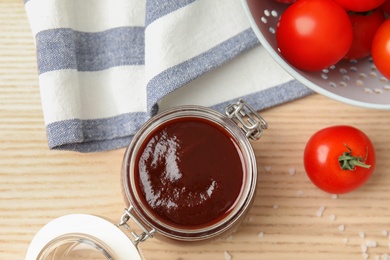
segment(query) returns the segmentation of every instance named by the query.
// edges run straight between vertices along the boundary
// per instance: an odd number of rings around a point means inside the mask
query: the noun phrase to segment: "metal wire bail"
[[[134,232],[131,232],[132,235],[134,239],[133,243],[136,245],[140,242],[142,242],[149,238],[149,237],[153,237],[154,232],[155,234],[155,229],[148,230],[137,218],[132,212],[133,207],[131,205],[129,208],[125,208],[123,215],[121,217],[120,224],[119,222],[118,226],[123,226],[127,229],[130,229],[130,226],[126,223],[131,219],[141,228],[143,232],[139,235]]]
[[[225,109],[225,112],[228,117],[236,122],[241,128],[245,133],[247,137],[253,140],[258,140],[262,136],[263,130],[268,128],[268,124],[254,109],[243,100],[239,99],[237,103],[228,105]]]

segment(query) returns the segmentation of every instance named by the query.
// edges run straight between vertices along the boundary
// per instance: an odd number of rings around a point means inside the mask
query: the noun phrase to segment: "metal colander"
[[[288,63],[282,56],[278,49],[276,39],[276,28],[279,18],[288,5],[276,2],[275,0],[242,0],[244,9],[254,31],[260,42],[270,54],[288,73],[314,91],[318,93],[338,101],[357,106],[379,109],[390,110],[390,82],[377,70],[370,56],[364,59],[354,60],[342,60],[336,64],[326,69],[316,72],[309,72],[301,70]]]

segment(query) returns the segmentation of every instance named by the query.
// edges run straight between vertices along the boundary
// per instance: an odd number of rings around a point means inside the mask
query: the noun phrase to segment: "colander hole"
[[[323,73],[322,75],[321,73],[321,77],[325,80],[329,79],[328,78],[328,75]]]
[[[355,84],[358,86],[363,86],[364,84],[365,83],[361,80],[357,80]]]
[[[382,83],[387,83],[388,81],[385,77],[381,77],[380,80]]]
[[[372,65],[370,69],[372,70],[370,71],[377,71],[377,69],[375,65]]]
[[[353,60],[350,60],[350,63],[354,65],[355,65],[359,62],[355,59],[351,59]]]
[[[269,31],[270,33],[275,34],[276,30],[272,27],[269,27]]]
[[[274,17],[278,17],[278,12],[276,10],[272,10],[271,13],[272,16]]]
[[[357,72],[357,68],[355,67],[350,67],[350,71],[353,72]]]
[[[375,88],[374,91],[374,93],[379,94],[381,94],[383,91],[381,89]]]
[[[337,87],[336,83],[332,82],[329,82],[329,86],[334,88]]]
[[[344,81],[349,81],[350,79],[351,78],[347,75],[343,76],[343,78]]]
[[[359,76],[359,78],[363,80],[367,78],[367,75],[364,73],[360,73]]]
[[[388,91],[389,89],[390,91],[390,85],[385,85],[383,88],[383,89]]]
[[[266,17],[262,16],[261,19],[261,21],[265,24],[268,22]]]
[[[344,75],[345,74],[347,74],[347,70],[344,68],[342,68],[338,71],[340,71],[340,73]]]
[[[330,70],[326,69],[321,70],[325,73],[329,73],[329,71]]]
[[[340,81],[339,85],[342,87],[347,87],[347,83],[343,81]]]
[[[264,12],[265,16],[270,16],[270,11],[267,9],[265,9]]]
[[[367,94],[371,94],[372,92],[372,90],[368,88],[364,88],[363,91]]]
[[[330,66],[330,69],[334,70],[336,67],[337,66],[334,65]]]
[[[377,73],[375,72],[370,72],[370,74],[369,74],[371,78],[376,78],[377,77]]]

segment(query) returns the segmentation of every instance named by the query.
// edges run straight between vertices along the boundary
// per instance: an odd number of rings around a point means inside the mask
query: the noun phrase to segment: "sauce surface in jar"
[[[216,124],[203,119],[189,117],[171,120],[161,125],[148,136],[140,150],[137,160],[138,169],[135,169],[135,182],[143,204],[161,221],[177,227],[196,228],[212,225],[220,220],[231,211],[240,195],[245,175],[241,152],[232,136],[224,129]]]

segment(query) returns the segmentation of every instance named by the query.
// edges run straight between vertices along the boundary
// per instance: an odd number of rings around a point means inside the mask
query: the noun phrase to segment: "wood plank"
[[[225,259],[225,252],[235,259],[363,259],[361,245],[368,240],[376,240],[377,246],[367,250],[370,259],[390,253],[390,191],[390,155],[388,151],[390,144],[390,119],[389,112],[354,107],[339,103],[319,95],[313,95],[308,97],[260,112],[270,126],[260,141],[253,144],[258,164],[259,178],[255,202],[245,221],[235,233],[227,239],[200,246],[179,246],[153,239],[142,244],[141,248],[146,259]],[[90,154],[48,150],[39,92],[34,43],[25,13],[22,1],[4,0],[0,3],[0,243],[0,259],[23,259],[31,239],[40,228],[54,218],[71,213],[85,213],[103,216],[117,222],[124,208],[120,184],[120,169],[124,149],[109,152]],[[365,186],[354,192],[335,198],[317,189],[308,179],[303,168],[302,156],[305,143],[315,131],[327,126],[339,124],[353,125],[361,129],[371,138],[376,148],[378,165],[373,176]],[[325,208],[321,216],[317,215],[321,206]],[[364,232],[365,238],[360,237],[359,232]]]

